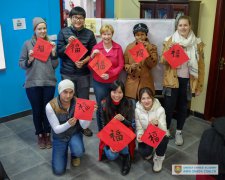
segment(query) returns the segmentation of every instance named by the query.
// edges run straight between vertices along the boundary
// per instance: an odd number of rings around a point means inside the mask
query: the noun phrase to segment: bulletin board
[[[5,63],[4,51],[2,37],[1,24],[0,25],[0,70],[5,69],[6,68]]]
[[[129,43],[130,43],[134,41],[133,28],[135,24],[140,23],[144,23],[148,26],[149,30],[148,37],[151,43],[156,45],[157,47],[159,57],[158,59],[159,61],[162,53],[163,42],[165,38],[173,34],[175,29],[175,20],[173,19],[102,19],[102,25],[105,24],[110,24],[113,26],[114,30],[113,40],[122,46],[124,52],[126,47]],[[156,90],[162,90],[163,73],[164,69],[163,70],[163,65],[158,63],[158,65],[152,69],[152,72],[154,80],[154,85]],[[123,71],[123,76],[125,76]],[[122,77],[122,81],[124,77]],[[98,40],[99,42],[99,37]]]
[[[159,55],[158,60],[160,60],[162,53],[163,42],[166,37],[170,36],[174,33],[175,29],[175,19],[117,19],[97,18],[86,18],[85,21],[85,26],[94,32],[96,36],[97,42],[101,41],[100,32],[99,34],[100,27],[104,24],[110,24],[113,26],[114,30],[113,40],[122,46],[124,52],[125,50],[127,45],[132,42],[134,41],[133,28],[137,23],[144,23],[148,26],[149,30],[148,37],[150,41],[150,43],[154,44],[157,46],[158,54]],[[153,75],[154,81],[154,85],[156,90],[161,90],[163,89],[162,85],[163,77],[163,65],[158,63],[156,67],[155,67],[151,70]],[[126,76],[125,72],[122,72],[120,78],[121,80],[125,81],[126,77]],[[68,21],[68,25],[72,24]]]

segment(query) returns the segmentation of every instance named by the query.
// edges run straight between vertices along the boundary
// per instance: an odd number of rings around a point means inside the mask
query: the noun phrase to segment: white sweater
[[[163,108],[158,100],[158,99],[155,98],[154,101],[152,108],[149,111],[145,110],[143,106],[138,102],[136,103],[135,116],[136,128],[137,138],[139,135],[143,135],[145,130],[146,130],[148,126],[152,120],[158,120],[158,127],[163,130],[166,131],[167,129],[166,121],[166,117],[164,108]]]

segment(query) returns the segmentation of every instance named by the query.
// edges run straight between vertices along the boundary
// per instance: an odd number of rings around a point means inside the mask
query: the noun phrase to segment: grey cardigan
[[[34,37],[31,39],[26,41],[23,46],[19,61],[19,65],[22,69],[26,70],[26,75],[24,87],[27,88],[39,86],[56,86],[56,82],[57,82],[55,74],[55,70],[58,65],[58,59],[57,55],[55,56],[50,55],[46,63],[40,61],[36,59],[30,64],[28,64],[29,55],[29,51],[32,50],[36,42],[36,40]]]

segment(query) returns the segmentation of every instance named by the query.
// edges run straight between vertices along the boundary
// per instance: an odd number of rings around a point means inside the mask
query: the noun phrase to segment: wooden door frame
[[[225,5],[225,4],[224,0],[217,0],[216,14],[215,18],[214,29],[213,41],[212,46],[211,56],[209,73],[208,80],[207,92],[206,97],[204,115],[204,119],[208,120],[212,120],[213,114],[214,111],[216,106],[215,102],[216,98],[216,92],[217,88],[216,86],[218,82],[218,73],[219,71],[218,66],[222,51],[222,34],[223,32],[221,30],[222,24],[221,22],[225,20],[223,19],[222,18],[222,11],[224,11]],[[218,48],[213,48],[213,47],[217,47]]]
[[[99,18],[104,18],[105,16],[105,0],[96,0],[96,17]],[[60,6],[60,16],[61,28],[62,28],[64,23],[63,16],[63,0],[59,0]]]

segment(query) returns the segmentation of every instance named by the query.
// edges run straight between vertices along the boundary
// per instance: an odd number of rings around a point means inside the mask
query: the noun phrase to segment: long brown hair
[[[144,87],[140,89],[139,94],[139,102],[141,102],[142,95],[145,93],[147,93],[151,98],[154,103],[154,95],[152,90],[148,87]]]

